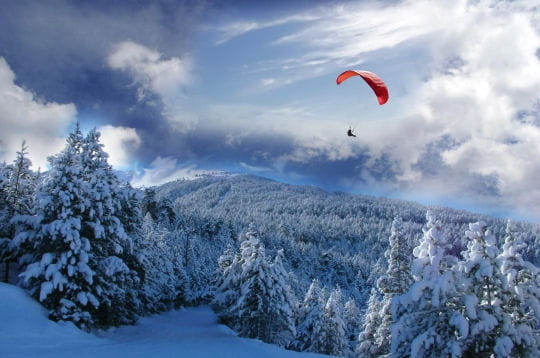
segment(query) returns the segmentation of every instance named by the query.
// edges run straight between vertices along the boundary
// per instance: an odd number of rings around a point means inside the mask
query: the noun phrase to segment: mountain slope
[[[364,303],[370,289],[384,265],[384,253],[386,249],[392,221],[397,215],[403,219],[403,232],[408,239],[411,251],[421,236],[427,209],[443,224],[443,233],[454,245],[454,253],[459,254],[466,246],[465,232],[469,223],[483,220],[497,237],[503,237],[506,224],[505,220],[468,212],[440,207],[428,207],[412,202],[326,191],[314,187],[289,185],[263,178],[246,175],[230,175],[226,176],[208,176],[193,180],[181,180],[164,184],[156,189],[156,198],[171,200],[178,216],[185,220],[197,220],[210,227],[228,225],[233,228],[234,233],[238,238],[251,222],[261,232],[265,246],[272,253],[279,249],[285,250],[286,267],[295,274],[292,285],[298,295],[303,295],[312,279],[316,278],[329,287],[341,286],[346,296],[355,297],[360,305]],[[530,261],[540,264],[539,226],[526,223],[517,223],[516,227],[529,243],[525,256]],[[217,256],[206,261],[217,262]]]

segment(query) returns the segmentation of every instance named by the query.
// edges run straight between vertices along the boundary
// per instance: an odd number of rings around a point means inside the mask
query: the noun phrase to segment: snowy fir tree
[[[392,224],[389,240],[389,247],[384,254],[387,261],[387,268],[385,273],[377,280],[376,287],[376,292],[372,294],[366,315],[371,316],[370,320],[376,320],[376,323],[367,321],[364,328],[368,330],[362,332],[360,340],[359,347],[356,351],[360,356],[381,356],[390,354],[391,336],[391,327],[393,323],[392,312],[392,301],[395,296],[405,293],[409,288],[412,282],[412,278],[410,272],[410,254],[408,251],[407,239],[402,235],[402,220],[399,218],[395,218]],[[369,311],[375,309],[379,311]],[[376,297],[381,297],[380,300]]]
[[[12,167],[3,162],[0,165],[0,240],[6,240],[6,246],[8,242],[9,232],[10,231],[8,226],[9,218],[7,190],[11,168]]]
[[[258,232],[251,226],[249,230],[246,234],[245,240],[241,243],[240,251],[242,267],[240,277],[240,289],[238,300],[231,309],[232,313],[237,319],[234,326],[242,336],[260,339],[267,342],[272,342],[272,328],[274,317],[270,316],[271,311],[271,300],[272,280],[270,263],[266,255],[265,249],[258,237]]]
[[[303,301],[299,305],[297,312],[297,318],[296,322],[297,326],[297,334],[295,340],[290,344],[291,348],[301,351],[311,350],[313,346],[315,330],[315,327],[318,325],[322,318],[325,301],[324,294],[317,279],[314,279],[311,283],[306,293]]]
[[[377,343],[376,338],[378,329],[381,325],[381,321],[380,312],[382,307],[381,302],[380,294],[376,288],[372,288],[370,296],[367,305],[367,309],[363,317],[363,321],[360,333],[358,339],[358,344],[355,350],[356,357],[378,357],[381,353],[380,347]]]
[[[344,318],[346,325],[346,335],[350,349],[353,351],[357,344],[358,332],[360,331],[361,317],[361,313],[354,299],[350,298],[345,304],[344,309]]]
[[[137,316],[138,304],[139,274],[125,263],[135,264],[132,241],[125,232],[122,222],[122,197],[119,182],[107,161],[107,154],[103,152],[98,132],[92,131],[83,139],[78,126],[68,138],[65,150],[59,155],[50,159],[52,169],[48,172],[38,195],[37,215],[24,217],[20,221],[27,225],[27,230],[17,233],[14,245],[33,245],[33,261],[22,275],[28,282],[34,295],[49,308],[54,319],[71,320],[82,327],[107,326],[134,322]]]
[[[508,347],[504,334],[500,329],[504,320],[504,314],[501,309],[502,283],[497,261],[498,251],[495,238],[489,231],[484,223],[478,222],[471,225],[465,235],[469,240],[461,268],[467,278],[466,294],[464,298],[466,305],[465,315],[468,325],[468,334],[464,349],[465,354],[491,355],[494,351],[496,343],[502,343]],[[509,355],[508,351],[504,356]]]
[[[232,309],[240,294],[240,282],[242,266],[240,254],[234,251],[232,245],[229,245],[222,255],[218,258],[220,275],[217,283],[212,305],[218,312],[222,322],[229,325],[233,325],[234,315]]]
[[[512,328],[507,332],[512,342],[512,348],[511,355],[529,357],[539,356],[540,338],[537,331],[540,326],[540,270],[531,263],[523,259],[521,252],[527,246],[523,241],[514,231],[512,223],[508,221],[506,230],[506,234],[501,252],[498,258],[501,273],[503,277],[502,281],[503,285],[501,303],[503,311],[510,317]]]
[[[0,214],[2,221],[0,225],[0,238],[4,236],[4,240],[0,244],[0,262],[4,262],[4,282],[9,282],[10,270],[17,260],[22,257],[27,249],[16,244],[11,239],[15,237],[20,230],[23,230],[24,226],[25,217],[31,215],[34,210],[34,201],[37,182],[37,176],[30,168],[32,164],[28,157],[28,148],[24,140],[12,165],[3,167],[4,179],[0,178],[0,191],[2,192],[0,200],[4,201],[4,208]]]
[[[467,333],[459,330],[451,323],[457,320],[453,306],[453,301],[457,299],[457,287],[459,279],[452,268],[456,265],[457,259],[453,256],[446,253],[450,247],[447,243],[442,232],[442,226],[428,211],[427,218],[428,222],[423,236],[418,245],[413,251],[414,258],[411,270],[415,281],[408,292],[395,298],[392,304],[392,310],[394,323],[391,332],[392,337],[391,350],[392,357],[442,357],[454,355],[458,349],[455,340]]]
[[[503,357],[511,356],[534,357],[538,355],[538,337],[535,331],[538,323],[538,312],[534,312],[533,306],[538,307],[538,287],[534,288],[533,280],[534,273],[537,269],[526,264],[519,255],[520,244],[508,226],[502,254],[498,249],[495,238],[483,222],[471,224],[469,229],[466,233],[469,242],[460,267],[467,277],[465,289],[463,314],[466,319],[468,334],[462,345],[463,355],[469,356],[473,355]],[[529,281],[526,286],[532,288],[532,291],[519,289],[519,280]],[[526,270],[529,266],[533,270]]]
[[[9,247],[12,238],[11,233],[10,218],[11,220],[11,211],[8,205],[8,200],[7,191],[11,167],[5,163],[0,163],[0,267],[3,271],[1,278],[5,283],[9,282],[9,262],[12,256]]]
[[[294,321],[295,313],[296,299],[290,287],[290,274],[286,272],[283,263],[284,252],[281,248],[277,253],[274,261],[271,266],[270,277],[271,282],[270,295],[271,304],[269,308],[270,314],[274,319],[272,325],[270,334],[273,342],[281,346],[286,347],[294,338],[296,334],[295,319]]]
[[[245,235],[240,247],[240,252],[237,256],[229,247],[219,260],[222,275],[212,304],[218,310],[222,320],[236,329],[242,336],[256,338],[284,346],[288,345],[295,335],[294,316],[294,297],[288,285],[288,275],[283,267],[282,258],[283,253],[279,251],[273,263],[268,260],[265,249],[259,238],[258,232],[252,224]]]
[[[90,263],[96,273],[95,278],[96,282],[102,289],[100,297],[100,305],[96,313],[97,323],[106,326],[131,323],[136,320],[139,308],[138,290],[140,285],[139,273],[132,267],[128,266],[127,262],[133,264],[137,262],[134,256],[132,239],[127,235],[121,220],[123,197],[120,181],[107,161],[108,155],[103,150],[103,146],[99,141],[100,134],[94,129],[88,133],[82,142],[81,161],[81,170],[86,183],[85,195],[89,204],[86,208],[81,229],[84,234],[91,241],[91,251],[93,259]],[[78,139],[73,142],[78,143]]]
[[[185,282],[185,276],[179,263],[179,251],[172,239],[172,234],[166,229],[156,224],[148,212],[143,219],[142,237],[141,241],[136,241],[135,246],[137,250],[137,260],[142,263],[144,275],[141,297],[145,312],[154,313],[168,310],[178,306],[183,300],[183,286]]]
[[[30,264],[22,274],[32,295],[38,299],[50,312],[50,317],[55,320],[68,320],[86,329],[95,325],[93,314],[100,304],[98,298],[102,290],[95,282],[95,271],[88,265],[91,258],[91,245],[90,240],[81,229],[85,212],[90,204],[85,196],[86,184],[74,148],[68,144],[60,155],[50,158],[51,169],[39,190],[37,204],[38,216],[33,220],[28,220],[29,229],[18,234],[14,240],[19,245],[27,243],[34,245],[33,252],[34,262]]]
[[[324,307],[321,319],[315,327],[311,345],[312,350],[321,353],[337,356],[344,356],[350,353],[349,349],[348,340],[346,334],[346,323],[344,319],[343,309],[342,294],[340,289],[336,288],[331,293]]]

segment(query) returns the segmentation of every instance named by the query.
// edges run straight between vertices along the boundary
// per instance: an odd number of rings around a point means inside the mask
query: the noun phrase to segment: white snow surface
[[[90,357],[106,358],[111,357],[173,357],[252,358],[279,357],[290,358],[329,357],[323,355],[290,351],[256,340],[237,337],[234,332],[227,327],[217,323],[217,317],[210,307],[204,306],[177,310],[149,317],[141,318],[136,326],[125,326],[108,330],[95,335],[86,333],[78,329],[72,323],[55,322],[48,320],[46,311],[23,290],[15,286],[0,282],[0,358],[21,357],[75,357],[79,358]]]

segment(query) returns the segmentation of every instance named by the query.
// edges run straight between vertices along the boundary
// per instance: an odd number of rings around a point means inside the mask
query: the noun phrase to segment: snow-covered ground
[[[45,310],[22,290],[14,286],[0,283],[0,358],[15,357],[75,357],[79,358],[90,357],[106,358],[111,357],[207,357],[211,358],[226,357],[236,358],[295,357],[302,358],[327,356],[289,351],[256,340],[239,338],[227,327],[217,323],[217,317],[209,307],[198,307],[178,310],[140,319],[136,326],[125,326],[104,332],[97,336],[81,331],[71,324],[51,322],[47,319]]]

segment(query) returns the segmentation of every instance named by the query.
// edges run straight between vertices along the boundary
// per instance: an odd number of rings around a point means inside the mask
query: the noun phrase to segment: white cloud
[[[76,108],[73,104],[61,104],[43,101],[30,92],[15,84],[15,75],[5,60],[0,56],[0,160],[10,162],[15,159],[16,151],[20,149],[22,140],[26,140],[29,150],[29,155],[35,169],[39,167],[45,169],[47,165],[46,158],[61,151],[65,142],[65,133],[68,127],[75,119],[77,113]]]
[[[198,169],[194,166],[190,165],[180,165],[177,159],[170,157],[158,157],[150,164],[149,168],[145,168],[140,171],[134,173],[131,183],[134,187],[148,187],[162,184],[179,179],[193,179],[201,175],[212,173],[213,172]]]
[[[167,59],[163,58],[163,55],[157,51],[131,41],[126,41],[117,44],[108,57],[108,63],[111,68],[129,72],[138,86],[145,91],[150,91],[164,98],[177,96],[183,87],[191,82],[191,61],[187,58],[182,59],[174,57]]]
[[[98,127],[98,130],[101,134],[101,141],[104,145],[104,149],[109,155],[109,163],[114,167],[118,169],[129,166],[132,152],[141,145],[142,141],[134,128],[122,127],[116,127],[109,125]]]
[[[455,18],[456,25],[447,29],[434,46],[434,66],[442,69],[422,86],[418,94],[422,105],[418,110],[419,115],[413,123],[416,132],[423,135],[408,138],[409,143],[397,146],[393,154],[399,157],[406,173],[416,178],[421,178],[421,173],[414,174],[412,166],[426,144],[444,135],[449,136],[458,144],[440,154],[449,171],[441,173],[440,181],[450,172],[455,179],[456,191],[463,190],[462,195],[475,197],[479,201],[493,203],[493,193],[476,192],[475,182],[479,177],[492,178],[498,205],[539,217],[540,188],[535,179],[540,172],[540,127],[517,119],[521,111],[533,111],[540,98],[540,62],[535,53],[540,46],[539,29],[534,27],[530,12],[519,2],[514,8],[508,4],[500,7],[488,2],[481,2],[476,5],[461,7],[460,16]],[[452,58],[459,58],[458,65],[450,69],[443,67]],[[403,153],[407,153],[409,159],[403,157]]]
[[[139,92],[139,100],[144,100],[148,97],[148,93],[158,96],[163,105],[163,115],[177,130],[184,131],[190,128],[197,121],[194,117],[183,113],[184,96],[182,90],[192,82],[192,66],[191,59],[187,55],[183,58],[172,57],[166,58],[157,51],[131,41],[125,41],[117,44],[107,58],[108,65],[113,69],[129,72]]]
[[[415,1],[383,4],[375,2],[355,2],[322,6],[306,13],[291,15],[291,19],[304,17],[309,20],[299,30],[282,36],[271,43],[276,46],[290,46],[292,55],[288,57],[268,60],[261,64],[260,71],[271,72],[274,78],[273,87],[285,85],[334,72],[338,69],[353,67],[370,60],[378,61],[377,52],[392,49],[392,53],[384,56],[389,57],[399,57],[403,50],[398,47],[423,40],[427,37],[433,37],[453,24],[449,22],[455,19],[454,13],[456,6],[451,6],[452,2]],[[245,31],[252,31],[264,26],[255,22],[250,22],[251,26],[245,27]],[[282,25],[278,19],[264,24]],[[231,29],[242,22],[230,24]]]
[[[220,38],[216,43],[216,45],[220,45],[229,41],[239,36],[246,34],[250,32],[273,27],[280,26],[292,23],[310,22],[319,19],[319,16],[314,14],[295,14],[290,16],[286,16],[268,21],[238,21],[224,25],[216,29],[220,34]]]

